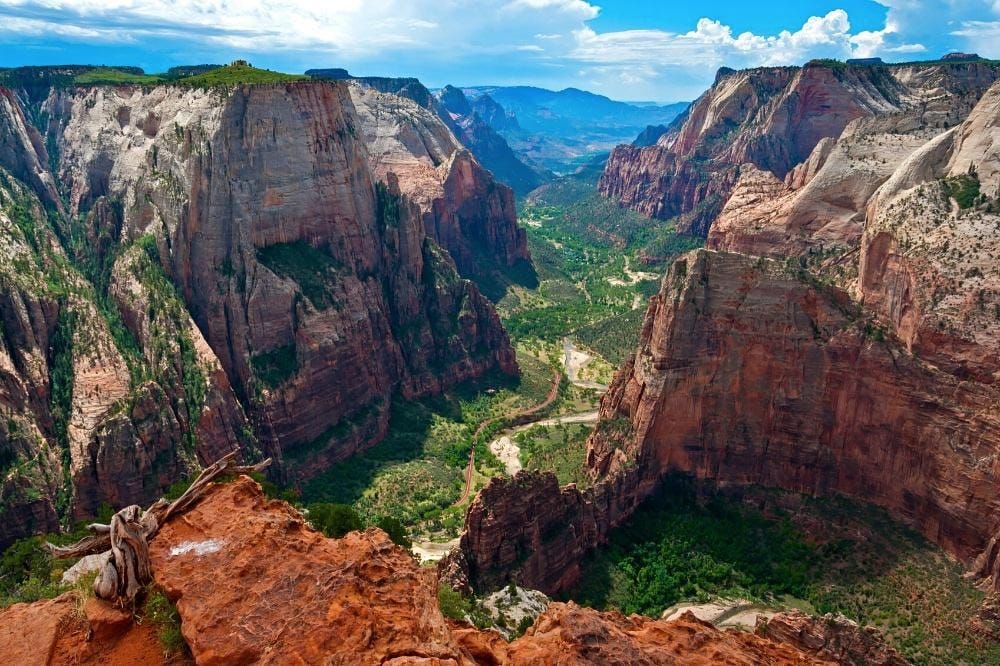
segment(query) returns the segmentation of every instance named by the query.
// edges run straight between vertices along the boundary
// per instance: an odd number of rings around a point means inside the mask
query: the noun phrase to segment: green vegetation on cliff
[[[233,64],[196,75],[175,79],[176,83],[181,85],[206,88],[237,85],[242,84],[272,84],[312,80],[309,76],[287,74],[270,70],[256,68],[246,64]]]
[[[324,249],[316,248],[304,241],[298,240],[290,243],[276,243],[257,250],[257,257],[260,262],[275,274],[293,281],[299,286],[303,295],[318,309],[324,309],[334,304],[330,288],[336,281],[340,264]]]
[[[114,68],[94,68],[73,77],[73,83],[77,85],[122,85],[131,84],[148,85],[160,83],[165,80],[163,76],[142,74]]]

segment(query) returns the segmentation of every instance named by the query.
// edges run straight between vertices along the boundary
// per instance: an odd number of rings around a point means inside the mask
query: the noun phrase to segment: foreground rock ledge
[[[437,606],[435,570],[420,568],[410,554],[395,545],[378,529],[352,533],[341,539],[328,539],[305,524],[301,515],[286,503],[268,500],[254,481],[245,477],[212,489],[200,504],[163,527],[150,546],[155,580],[178,606],[185,638],[198,664],[657,664],[835,664],[788,643],[748,633],[725,633],[688,615],[671,622],[597,611],[554,602],[521,639],[508,644],[495,633],[446,621]],[[158,663],[163,654],[149,625],[121,627],[103,602],[90,601],[82,617],[71,593],[56,600],[16,605],[0,612],[0,652],[19,664],[93,664]]]

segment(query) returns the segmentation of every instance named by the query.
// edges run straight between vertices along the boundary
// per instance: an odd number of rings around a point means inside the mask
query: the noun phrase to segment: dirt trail
[[[459,543],[459,538],[455,538],[445,542],[424,541],[418,542],[414,542],[410,551],[417,555],[421,563],[434,562],[441,560]]]
[[[557,398],[559,386],[561,381],[561,373],[557,370],[553,370],[552,383],[548,394],[542,402],[532,407],[516,411],[500,416],[487,419],[481,422],[472,436],[473,445],[470,451],[468,463],[465,470],[465,486],[461,496],[452,506],[458,506],[464,503],[471,493],[475,459],[475,443],[488,426],[499,421],[517,419],[534,414],[550,406]]]
[[[563,363],[569,381],[576,386],[587,389],[593,389],[604,392],[607,388],[606,385],[591,381],[580,380],[578,376],[580,371],[594,358],[591,355],[578,349],[570,337],[566,337],[563,341]]]
[[[686,612],[691,612],[701,620],[709,622],[719,628],[734,628],[745,629],[754,627],[758,617],[771,618],[778,612],[775,608],[745,600],[719,599],[713,602],[703,603],[683,602],[670,607],[664,611],[661,617],[666,620],[675,620]]]
[[[630,266],[628,255],[625,258],[623,271],[627,279],[623,279],[616,277],[606,277],[607,282],[613,286],[633,286],[643,281],[650,281],[657,280],[661,277],[655,273],[640,271],[633,271]]]
[[[520,458],[520,449],[513,439],[516,434],[537,426],[550,426],[563,424],[586,423],[596,423],[598,419],[598,410],[533,421],[517,427],[502,435],[490,443],[490,449],[505,466],[508,475],[513,476],[523,468]]]

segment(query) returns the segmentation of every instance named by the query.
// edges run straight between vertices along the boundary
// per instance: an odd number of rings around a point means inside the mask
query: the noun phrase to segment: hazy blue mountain
[[[688,103],[661,105],[646,103],[629,103],[612,100],[604,96],[573,88],[556,91],[527,86],[474,86],[463,89],[475,107],[481,98],[488,98],[487,106],[499,105],[506,113],[488,113],[492,126],[506,138],[511,147],[527,159],[559,173],[567,173],[590,160],[595,155],[609,150],[618,144],[629,143],[649,126],[667,125],[688,107]]]

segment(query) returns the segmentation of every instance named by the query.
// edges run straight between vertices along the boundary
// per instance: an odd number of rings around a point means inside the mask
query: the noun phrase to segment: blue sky
[[[0,66],[67,63],[136,64],[154,73],[173,65],[248,59],[255,65],[297,73],[312,67],[345,67],[357,74],[417,76],[429,85],[524,84],[556,88],[575,86],[620,99],[670,101],[693,99],[710,84],[719,66],[740,67],[801,63],[811,58],[880,56],[889,61],[935,58],[948,51],[965,50],[1000,59],[1000,0],[814,0],[793,2],[705,1],[694,3],[669,1],[577,0],[173,0],[0,0]]]

